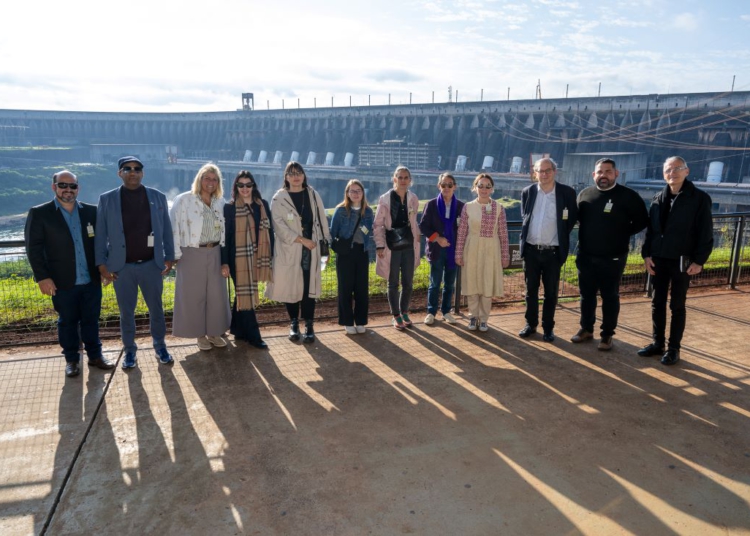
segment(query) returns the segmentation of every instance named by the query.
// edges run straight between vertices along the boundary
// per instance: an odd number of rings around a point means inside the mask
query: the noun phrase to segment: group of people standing
[[[438,196],[428,201],[418,223],[419,199],[410,189],[412,178],[409,169],[399,165],[392,176],[393,187],[380,197],[375,213],[368,204],[362,182],[350,179],[329,226],[320,194],[311,187],[303,167],[295,161],[286,165],[282,186],[268,203],[263,199],[251,172],[243,170],[236,175],[225,203],[221,170],[215,164],[206,164],[197,172],[190,190],[175,197],[170,210],[163,193],[142,185],[144,164],[135,156],[120,158],[117,171],[123,185],[100,196],[98,207],[78,202],[77,176],[65,169],[52,177],[53,201],[30,209],[25,231],[28,258],[41,292],[51,296],[58,318],[58,336],[69,376],[79,375],[79,346],[82,340],[90,365],[108,370],[115,365],[103,357],[98,332],[102,284],[113,283],[119,308],[125,370],[136,366],[135,311],[139,288],[149,309],[150,330],[157,359],[164,365],[174,362],[165,344],[166,326],[162,304],[163,276],[176,267],[173,335],[196,340],[200,350],[226,346],[225,333],[264,350],[255,310],[260,302],[260,283],[264,283],[266,298],[285,304],[290,321],[289,340],[313,343],[316,299],[321,296],[321,273],[329,245],[337,254],[339,323],[350,336],[367,331],[370,253],[376,251],[376,273],[387,280],[387,293],[393,327],[401,332],[409,327],[414,273],[420,262],[420,239],[424,234],[430,271],[425,324],[434,324],[439,311],[444,322],[456,324],[451,305],[459,266],[462,294],[468,298],[469,330],[487,332],[492,299],[503,295],[503,271],[510,263],[506,210],[491,198],[495,183],[488,173],[479,173],[471,184],[475,199],[465,203],[455,196],[457,184],[453,175],[445,172],[438,177]],[[595,184],[579,193],[555,180],[558,165],[549,157],[534,163],[535,183],[523,189],[520,252],[524,264],[526,324],[518,336],[531,337],[539,325],[539,288],[544,289],[541,325],[545,342],[553,342],[560,272],[569,254],[571,230],[579,223],[577,264],[581,301],[580,329],[571,339],[575,344],[593,339],[598,292],[603,300],[599,350],[611,350],[619,313],[619,287],[633,235],[648,228],[641,254],[655,287],[652,309],[654,341],[637,352],[643,356],[661,355],[664,365],[677,364],[685,320],[685,298],[690,277],[700,272],[713,247],[710,197],[686,179],[690,169],[681,157],[670,157],[664,164],[665,187],[654,199],[649,212],[637,192],[616,183],[619,173],[612,158],[599,160],[592,175]],[[671,285],[672,322],[668,342],[665,337],[667,295]],[[234,296],[231,307],[226,279],[232,277]]]

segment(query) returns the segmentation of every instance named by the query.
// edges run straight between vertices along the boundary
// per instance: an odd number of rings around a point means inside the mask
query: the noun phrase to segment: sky
[[[296,0],[129,0],[125,2],[78,0],[4,0],[0,11],[4,23],[0,38],[0,109],[148,112],[230,111],[241,107],[241,92],[254,92],[256,109],[314,107],[361,105],[404,104],[434,102],[448,102],[450,88],[459,101],[534,99],[538,82],[543,98],[584,97],[603,96],[731,91],[750,90],[750,2],[737,0],[451,0],[334,0],[319,2]]]

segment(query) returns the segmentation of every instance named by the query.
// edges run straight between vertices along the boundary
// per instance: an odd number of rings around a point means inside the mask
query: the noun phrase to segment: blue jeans
[[[436,315],[438,310],[438,304],[441,282],[443,286],[441,312],[444,314],[449,312],[452,308],[452,302],[456,277],[456,268],[450,269],[446,267],[447,261],[447,248],[441,248],[438,258],[431,262],[430,275],[427,298],[428,305],[427,306],[428,313]]]
[[[101,343],[99,337],[99,319],[101,308],[102,293],[101,285],[92,281],[87,284],[75,286],[69,289],[63,290],[58,289],[52,299],[54,308],[59,316],[57,324],[59,342],[66,362],[79,363],[79,351],[81,339],[83,341],[85,350],[89,360],[96,360],[102,358]]]
[[[165,341],[166,327],[162,301],[163,283],[161,271],[153,260],[140,263],[128,263],[117,273],[118,279],[113,283],[120,313],[121,335],[125,352],[134,352],[138,349],[135,340],[135,313],[139,287],[149,312],[150,326],[154,350],[159,350],[166,347]]]

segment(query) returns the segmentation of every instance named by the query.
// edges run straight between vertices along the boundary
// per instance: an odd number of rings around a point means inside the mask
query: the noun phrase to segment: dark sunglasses
[[[238,182],[237,184],[237,188],[251,188],[255,186],[255,184],[251,182]]]
[[[129,172],[133,171],[138,172],[140,172],[144,169],[141,167],[135,167],[125,166],[121,168],[122,171]]]
[[[56,187],[60,188],[61,189],[66,189],[77,190],[78,188],[78,184],[76,183],[58,183],[60,182],[56,183]]]
[[[439,187],[440,186],[442,188],[453,188],[455,185],[452,183],[440,183]]]

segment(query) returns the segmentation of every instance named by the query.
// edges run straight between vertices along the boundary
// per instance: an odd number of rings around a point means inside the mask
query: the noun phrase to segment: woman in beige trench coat
[[[273,265],[273,281],[266,286],[266,297],[272,300],[285,303],[291,321],[289,339],[295,341],[300,340],[299,321],[300,314],[305,323],[303,342],[309,343],[314,342],[314,323],[315,301],[321,294],[320,240],[330,241],[330,235],[321,196],[309,186],[304,170],[298,162],[289,162],[285,168],[283,187],[272,197],[271,208],[275,238],[275,245]]]

